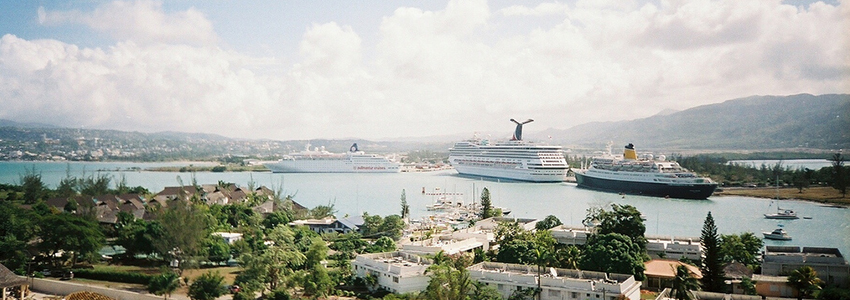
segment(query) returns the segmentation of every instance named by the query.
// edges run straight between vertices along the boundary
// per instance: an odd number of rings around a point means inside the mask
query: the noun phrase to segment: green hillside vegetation
[[[590,123],[573,127],[563,131],[549,133],[567,145],[598,146],[611,141],[639,143],[644,148],[691,149],[772,149],[795,148],[837,149],[850,147],[850,101],[850,95],[844,94],[818,95],[801,94],[789,96],[756,96],[726,101],[722,103],[701,106],[674,113],[627,121]]]

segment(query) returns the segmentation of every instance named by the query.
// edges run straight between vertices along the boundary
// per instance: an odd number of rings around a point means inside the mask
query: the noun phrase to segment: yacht
[[[642,159],[638,158],[633,144],[628,144],[625,148],[623,156],[614,156],[611,152],[611,144],[609,144],[605,155],[593,158],[589,168],[575,172],[578,187],[629,194],[688,199],[705,199],[711,195],[719,184],[706,177],[700,177],[673,161],[667,161],[665,155],[660,155],[656,160],[651,154]]]
[[[401,171],[400,164],[385,157],[374,154],[367,154],[360,150],[355,142],[346,153],[333,153],[328,151],[323,147],[310,148],[310,144],[306,145],[305,150],[287,155],[277,161],[263,164],[273,172],[278,173],[397,173]]]
[[[764,238],[766,239],[787,241],[792,239],[792,237],[782,228],[778,228],[770,232],[763,232]]]
[[[533,121],[529,120],[521,122],[509,119],[517,125],[513,136],[509,141],[493,142],[475,137],[469,140],[458,142],[449,150],[449,159],[450,163],[460,175],[474,177],[483,177],[531,182],[564,182],[568,168],[561,146],[548,145],[522,141],[522,126]]]

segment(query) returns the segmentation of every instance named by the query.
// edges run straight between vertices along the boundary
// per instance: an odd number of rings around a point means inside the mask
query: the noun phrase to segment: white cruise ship
[[[356,142],[347,153],[332,153],[324,149],[324,147],[311,149],[308,143],[304,151],[293,153],[286,155],[279,161],[263,164],[273,172],[278,173],[395,173],[400,172],[400,164],[385,157],[373,154],[366,154],[358,149]]]
[[[457,142],[449,151],[449,161],[459,174],[465,176],[497,178],[533,182],[561,182],[565,180],[568,167],[561,146],[538,144],[522,141],[522,125],[534,121],[530,119],[521,123],[511,119],[517,125],[512,140],[492,143],[487,140],[475,138],[465,141]]]

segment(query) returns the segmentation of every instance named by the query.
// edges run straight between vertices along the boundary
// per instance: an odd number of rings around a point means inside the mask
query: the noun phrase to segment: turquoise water
[[[203,172],[194,174],[198,183],[216,183],[221,180],[245,186],[252,180],[258,185],[264,185],[274,189],[282,188],[286,194],[294,195],[296,201],[308,207],[333,203],[339,216],[360,214],[366,212],[383,216],[400,213],[400,196],[404,189],[414,218],[428,215],[425,206],[435,201],[434,196],[422,195],[423,188],[430,192],[439,187],[444,191],[464,194],[463,199],[468,202],[485,187],[489,188],[494,205],[510,208],[515,217],[543,218],[548,215],[555,215],[565,224],[580,226],[588,207],[614,203],[634,205],[646,216],[647,235],[698,237],[707,212],[711,211],[721,234],[753,232],[760,236],[762,231],[771,231],[781,223],[793,238],[792,242],[766,241],[768,245],[822,246],[839,248],[845,255],[850,255],[850,209],[827,207],[816,203],[786,200],[780,202],[781,207],[796,210],[800,216],[809,216],[813,219],[783,220],[769,220],[763,218],[763,213],[774,212],[777,206],[767,199],[731,196],[711,197],[707,200],[683,200],[613,194],[581,189],[570,183],[552,183],[544,184],[484,181],[457,176],[454,170],[426,173],[370,174],[286,174],[262,172],[224,173]],[[64,176],[69,165],[73,176],[81,176],[84,170],[88,176],[99,171],[115,178],[114,182],[123,175],[130,186],[144,186],[155,193],[164,187],[178,185],[178,176],[187,184],[191,183],[192,173],[132,171],[133,167],[145,168],[170,165],[183,166],[187,163],[98,163],[0,162],[0,183],[17,183],[26,169],[35,167],[41,174],[44,182],[53,189]]]

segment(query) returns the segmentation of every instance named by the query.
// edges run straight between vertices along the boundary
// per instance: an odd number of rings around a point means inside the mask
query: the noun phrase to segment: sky
[[[515,127],[508,119],[535,119],[525,130],[563,129],[590,122],[628,120],[648,117],[666,110],[679,110],[755,95],[773,95],[850,93],[850,3],[843,1],[720,0],[670,1],[601,0],[597,1],[411,1],[275,1],[188,1],[42,1],[0,1],[0,119],[51,124],[65,127],[149,132],[168,131],[214,133],[237,138],[288,140],[358,138],[377,140],[503,131],[508,138]]]

